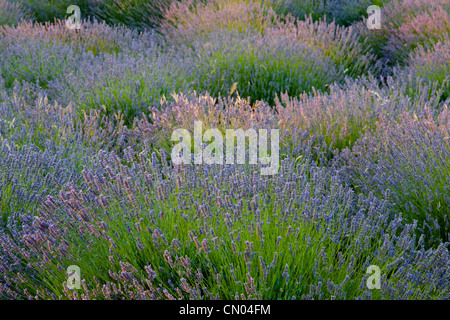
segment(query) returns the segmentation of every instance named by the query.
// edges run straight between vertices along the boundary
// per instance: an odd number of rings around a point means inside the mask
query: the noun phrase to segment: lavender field
[[[61,0],[0,0],[0,300],[118,299],[265,300],[359,300],[450,299],[450,0]],[[251,163],[250,137],[244,163],[174,163],[174,132],[194,133],[199,122],[203,132],[225,133],[231,130],[279,132],[275,174],[261,175],[262,161]],[[71,4],[80,8],[81,20],[77,26],[74,14],[67,10]],[[366,9],[373,5],[382,9],[376,17]],[[274,159],[274,138],[272,134],[268,150]],[[195,148],[188,147],[188,159],[195,158]]]

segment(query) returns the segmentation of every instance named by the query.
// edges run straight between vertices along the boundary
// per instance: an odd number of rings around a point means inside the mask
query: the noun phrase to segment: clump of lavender
[[[114,123],[105,116],[101,116],[98,112],[92,111],[81,120],[71,106],[64,108],[56,104],[50,104],[47,99],[42,97],[30,104],[20,97],[25,88],[17,86],[12,90],[11,95],[5,92],[0,97],[0,188],[3,227],[9,217],[22,213],[34,212],[42,199],[49,195],[56,195],[65,184],[70,183],[78,185],[82,185],[82,177],[81,172],[82,166],[91,163],[92,156],[102,148],[117,151],[124,145],[125,128],[122,120]]]
[[[118,150],[124,147],[125,143],[126,129],[122,115],[118,114],[109,117],[101,114],[100,110],[91,110],[83,114],[81,120],[74,107],[70,104],[66,107],[54,103],[50,103],[47,97],[40,92],[33,92],[34,87],[20,85],[17,81],[13,87],[8,93],[0,77],[0,92],[4,91],[0,96],[0,141],[8,141],[8,144],[21,147],[25,145],[35,146],[41,150],[53,152],[62,152],[66,155],[71,154],[79,158],[97,153],[99,149]]]
[[[398,27],[396,34],[389,38],[387,45],[388,52],[392,52],[392,55],[399,59],[406,59],[408,52],[410,52],[418,46],[422,45],[433,44],[442,37],[450,33],[450,4],[447,2],[441,6],[433,6],[427,11],[417,13],[417,14]]]
[[[438,244],[442,241],[448,241],[450,228],[448,214],[450,206],[449,190],[450,146],[449,142],[450,128],[450,113],[446,106],[438,116],[434,117],[430,111],[416,115],[405,114],[396,121],[389,121],[388,117],[378,121],[376,129],[366,135],[356,143],[352,150],[341,154],[346,163],[345,170],[346,174],[356,189],[365,193],[373,192],[379,196],[391,200],[408,221],[418,220],[419,226],[418,231],[426,236],[426,242],[428,246]]]
[[[166,96],[169,100],[172,92],[185,91],[189,92],[190,88],[186,83],[184,69],[177,66],[176,61],[170,54],[163,53],[158,46],[145,48],[146,53],[124,53],[117,55],[102,54],[97,57],[84,56],[78,60],[79,67],[75,73],[67,73],[64,79],[59,78],[53,83],[53,87],[56,92],[53,96],[64,105],[71,102],[80,109],[87,112],[91,109],[104,109],[107,114],[122,113],[128,126],[133,122],[134,117],[139,117],[150,107],[158,107],[162,98]]]
[[[98,22],[95,18],[91,20],[90,18],[81,20],[81,29],[77,30],[69,30],[65,24],[65,20],[56,19],[55,21],[42,23],[36,22],[21,22],[17,26],[5,25],[0,28],[0,42],[4,46],[19,42],[25,39],[35,39],[50,44],[54,43],[66,45],[69,45],[81,51],[91,51],[95,55],[101,52],[116,53],[129,50],[136,51],[140,49],[152,47],[156,41],[156,36],[153,32],[147,31],[139,34],[137,31],[123,27],[110,27],[104,22]]]
[[[50,44],[46,44],[38,40],[30,39],[23,39],[15,43],[5,43],[0,49],[2,55],[2,59],[0,63],[0,69],[7,88],[11,88],[16,80],[20,82],[25,81],[31,84],[35,84],[44,89],[47,89],[51,81],[59,77],[62,78],[66,70],[76,65],[77,56],[74,49],[66,45]]]
[[[59,41],[57,36],[49,41],[34,39],[32,34],[28,37],[23,37],[15,41],[5,41],[5,47],[0,48],[3,58],[0,62],[0,68],[7,88],[12,88],[15,81],[32,88],[31,92],[40,92],[52,101],[66,106],[72,103],[80,114],[84,111],[88,114],[91,109],[104,110],[106,114],[122,113],[127,123],[132,123],[134,116],[138,115],[150,106],[157,106],[163,94],[169,96],[169,92],[182,90],[187,92],[183,72],[176,65],[172,55],[163,53],[157,41],[151,41],[151,45],[144,40],[138,42],[139,49],[113,54],[97,51],[95,56],[92,50],[87,50],[90,45],[81,43],[80,47]],[[131,43],[130,50],[135,44]]]
[[[438,87],[434,91],[438,91],[441,95],[441,100],[444,101],[450,97],[450,41],[447,34],[446,36],[432,46],[420,46],[412,53],[411,53],[406,67],[401,70],[396,70],[400,78],[405,80],[409,85],[409,91],[411,95],[416,94],[418,85],[422,82],[434,84]]]
[[[188,44],[193,38],[200,39],[206,36],[213,31],[234,29],[240,31],[250,28],[254,29],[261,33],[275,24],[278,18],[274,11],[269,7],[265,6],[261,1],[253,0],[248,1],[234,0],[211,0],[204,3],[193,0],[186,0],[182,1],[174,1],[164,14],[164,18],[159,27],[160,32],[166,37],[167,41],[178,44],[183,43]]]
[[[276,98],[275,105],[276,115],[279,127],[282,131],[282,142],[287,150],[291,150],[292,154],[298,156],[304,148],[302,141],[308,136],[315,141],[316,147],[323,148],[327,151],[329,156],[336,149],[341,150],[354,144],[364,132],[375,126],[375,122],[383,115],[395,118],[400,113],[414,108],[414,102],[402,100],[402,95],[395,89],[390,92],[387,86],[382,88],[372,79],[353,81],[347,81],[345,85],[331,85],[329,93],[322,93],[315,91],[311,94],[304,94],[297,97],[291,97],[283,94],[280,99]],[[423,99],[417,104],[422,108]]]
[[[331,60],[324,53],[305,42],[292,40],[281,32],[273,31],[262,34],[248,30],[244,32],[232,31],[219,31],[211,33],[207,40],[192,41],[193,49],[186,49],[185,53],[189,58],[186,73],[191,81],[191,86],[202,92],[208,92],[214,96],[228,96],[234,89],[244,98],[251,97],[252,101],[263,100],[271,103],[277,94],[284,92],[294,96],[313,89],[324,90],[327,84],[340,80],[341,76]],[[197,58],[192,60],[192,56]]]
[[[278,22],[275,28],[275,34],[281,34],[287,37],[292,41],[297,42],[306,42],[323,53],[334,62],[341,74],[354,78],[378,71],[379,66],[376,62],[369,43],[359,35],[355,28],[351,26],[347,28],[336,24],[335,22],[328,23],[323,20],[314,21],[310,16],[304,20],[293,19],[292,17],[287,17],[284,21]]]
[[[77,183],[81,182],[81,176],[75,166],[79,165],[74,158],[65,158],[61,153],[43,152],[34,146],[23,146],[20,150],[17,146],[9,144],[8,141],[3,141],[0,146],[0,178],[1,218],[0,228],[5,226],[8,218],[21,212],[33,212],[40,203],[39,199],[43,199],[47,196],[54,193],[66,183]]]
[[[429,108],[434,113],[446,104],[440,102],[440,92],[435,84],[430,86],[423,83],[418,86],[414,95],[409,95],[409,84],[396,78],[389,77],[380,85],[376,79],[370,76],[355,80],[347,79],[344,84],[329,86],[329,93],[314,92],[310,94],[304,94],[298,97],[290,97],[286,95],[282,95],[280,100],[276,100],[275,108],[276,116],[281,134],[281,147],[283,151],[296,157],[306,155],[308,149],[320,163],[326,163],[340,150],[353,146],[364,133],[374,128],[378,120],[384,117],[395,119],[402,116],[404,112],[412,113],[421,111],[425,108]]]
[[[118,156],[101,151],[96,158],[97,163],[83,171],[86,188],[68,186],[56,197],[48,197],[39,210],[38,217],[21,215],[21,232],[1,233],[2,241],[0,267],[5,276],[0,285],[0,296],[9,298],[66,299],[233,299],[237,296],[249,299],[327,299],[382,298],[399,299],[449,297],[449,255],[445,245],[426,251],[422,246],[424,238],[417,239],[414,234],[415,224],[408,224],[393,211],[390,202],[372,196],[358,195],[341,181],[334,170],[317,167],[307,161],[285,160],[278,175],[271,178],[260,176],[254,167],[231,166],[169,166],[144,150],[138,159],[124,166]],[[367,266],[377,264],[383,271],[382,288],[374,298],[365,285]],[[64,286],[66,266],[73,264],[81,267],[83,288],[73,293]],[[406,290],[412,282],[419,290]]]

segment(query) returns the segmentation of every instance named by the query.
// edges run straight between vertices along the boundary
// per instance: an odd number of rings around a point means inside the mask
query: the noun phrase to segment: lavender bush
[[[79,38],[78,34],[73,35],[71,30],[63,30],[61,25],[48,27],[37,25],[27,33],[22,33],[13,39],[9,39],[28,25],[21,25],[14,29],[4,29],[0,41],[6,45],[1,50],[4,58],[0,63],[0,68],[7,88],[11,88],[15,81],[33,86],[54,101],[66,106],[71,102],[76,108],[78,113],[84,110],[88,113],[92,109],[103,109],[109,114],[121,111],[125,116],[126,122],[132,122],[133,117],[139,114],[149,106],[158,104],[164,94],[169,95],[171,91],[188,90],[182,72],[176,65],[173,57],[168,54],[162,54],[159,41],[152,33],[137,35],[125,29],[117,28],[113,34],[107,34],[109,26],[94,24],[82,31],[83,37]],[[39,29],[57,30],[51,36],[39,37]],[[119,42],[121,46],[120,52],[116,52]],[[96,39],[87,35],[97,35]]]
[[[428,106],[433,109],[439,109],[439,94],[430,97],[428,92],[433,89],[437,92],[437,88],[425,86],[419,87],[413,100],[408,96],[406,85],[398,86],[391,78],[385,85],[379,86],[374,78],[347,80],[344,85],[330,85],[330,92],[325,94],[316,91],[311,94],[304,94],[298,97],[291,97],[282,94],[281,99],[276,99],[275,109],[279,127],[282,131],[282,147],[290,154],[298,156],[304,154],[305,142],[314,141],[314,147],[318,149],[317,153],[329,158],[338,151],[355,144],[364,133],[375,127],[377,121],[384,117],[395,119],[405,112],[417,112]]]
[[[405,114],[397,121],[390,121],[386,118],[377,123],[377,128],[372,132],[368,133],[356,143],[351,152],[343,152],[343,158],[346,165],[347,175],[357,190],[370,191],[390,199],[409,221],[415,220],[419,222],[420,232],[426,235],[428,245],[449,240],[450,228],[448,221],[450,204],[449,191],[450,146],[449,137],[450,114],[446,106],[441,112],[436,118],[429,112],[419,116]]]
[[[125,130],[123,120],[115,122],[113,127],[113,121],[93,110],[80,121],[71,106],[65,107],[49,103],[46,97],[39,97],[30,104],[20,96],[28,93],[32,88],[20,86],[17,82],[10,95],[6,91],[1,81],[3,92],[0,101],[0,154],[2,205],[1,212],[4,223],[9,215],[35,210],[40,203],[37,199],[43,199],[49,194],[57,194],[64,184],[69,182],[78,184],[82,183],[81,167],[90,163],[92,156],[102,148],[119,151],[124,142]]]
[[[398,71],[399,77],[409,84],[409,89],[412,95],[417,92],[417,83],[421,81],[427,83],[436,83],[441,93],[441,101],[450,98],[450,41],[447,34],[443,39],[439,41],[433,46],[420,46],[411,54],[406,67],[404,70]]]
[[[178,68],[173,58],[168,55],[161,54],[157,48],[153,47],[153,51],[147,47],[148,54],[139,54],[101,55],[97,57],[87,57],[79,62],[79,68],[77,72],[67,74],[65,78],[54,82],[54,86],[60,93],[65,93],[60,99],[63,104],[71,102],[86,111],[103,106],[106,112],[110,114],[121,111],[124,115],[127,124],[132,123],[134,116],[139,116],[150,107],[159,105],[162,96],[170,96],[171,91],[188,90],[182,69]]]
[[[52,81],[59,77],[63,79],[65,71],[68,71],[76,66],[76,61],[77,57],[74,49],[69,46],[61,44],[57,44],[56,42],[47,44],[38,40],[30,39],[25,39],[7,44],[0,49],[2,55],[2,59],[0,63],[0,68],[5,84],[8,88],[12,87],[16,79],[20,82],[24,81],[33,84],[35,84],[44,89],[48,89]]]
[[[99,22],[95,19],[83,19],[81,22],[81,30],[68,30],[65,24],[65,20],[58,19],[51,23],[25,22],[21,23],[14,27],[8,26],[4,26],[0,29],[1,43],[5,46],[25,40],[35,39],[47,44],[55,43],[72,46],[78,51],[89,51],[96,55],[101,52],[113,53],[117,53],[125,51],[134,51],[148,47],[159,41],[154,32],[148,32],[138,33],[137,31],[122,27],[113,28],[105,24],[105,22]]]
[[[189,44],[192,38],[199,39],[214,31],[221,30],[230,30],[243,31],[249,28],[255,29],[259,32],[263,33],[267,28],[273,27],[276,22],[280,20],[272,8],[264,5],[261,1],[257,0],[242,1],[238,0],[212,0],[202,3],[194,0],[174,1],[169,8],[165,10],[164,17],[158,28],[161,34],[165,36],[169,42]]]
[[[193,44],[194,49],[186,48],[187,60],[192,61],[186,72],[192,80],[191,86],[199,90],[213,94],[225,96],[229,95],[234,84],[238,93],[243,97],[250,97],[257,100],[273,101],[275,94],[283,92],[293,95],[298,95],[313,88],[324,90],[327,84],[340,80],[340,75],[330,59],[321,52],[304,42],[294,42],[282,34],[274,32],[262,35],[248,31],[241,33],[234,31],[212,33],[207,41],[198,41]],[[191,56],[199,57],[193,60]]]
[[[372,52],[370,44],[364,39],[362,39],[353,27],[343,27],[335,24],[334,22],[328,23],[322,20],[314,21],[310,17],[305,20],[301,20],[289,18],[277,24],[275,30],[275,34],[282,34],[294,41],[305,42],[320,50],[336,64],[338,68],[342,68],[340,73],[353,78],[370,73],[376,73],[379,67]]]
[[[16,83],[10,95],[4,90],[0,100],[1,132],[1,140],[6,140],[19,147],[26,145],[32,145],[42,150],[56,152],[60,148],[67,149],[74,149],[73,154],[81,157],[86,154],[96,153],[99,149],[118,150],[123,147],[126,139],[127,131],[123,118],[119,113],[109,117],[101,114],[100,110],[91,110],[80,118],[72,105],[64,107],[54,103],[49,103],[48,98],[38,93],[35,100],[22,98],[36,88],[28,86],[22,86]]]
[[[250,168],[226,167],[169,167],[157,161],[155,154],[148,158],[145,154],[126,153],[125,159],[131,167],[122,165],[116,156],[100,152],[97,165],[83,172],[88,188],[85,192],[70,186],[57,197],[49,196],[41,208],[40,217],[21,216],[23,232],[11,232],[10,236],[2,233],[5,280],[0,293],[8,298],[67,299],[179,299],[286,299],[421,298],[448,298],[449,256],[444,245],[428,250],[416,246],[414,225],[406,225],[401,217],[393,215],[389,203],[372,197],[358,196],[326,168],[319,168],[306,162],[284,161],[279,175],[273,179],[262,178]],[[65,265],[77,263],[82,271],[83,290],[71,292],[63,286]],[[366,286],[365,269],[373,263],[384,269],[383,288],[374,296]],[[417,287],[412,290],[407,287],[412,280]],[[26,259],[30,264],[24,268],[21,259]],[[235,204],[231,197],[241,199]],[[46,240],[51,240],[49,249]]]

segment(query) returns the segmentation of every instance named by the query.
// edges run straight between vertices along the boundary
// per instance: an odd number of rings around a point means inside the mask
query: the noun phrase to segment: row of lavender
[[[337,1],[305,1],[302,8],[291,1],[210,1],[204,4],[187,1],[159,8],[158,30],[138,31],[85,19],[81,32],[67,31],[63,21],[41,24],[23,21],[14,26],[14,18],[26,17],[26,5],[0,0],[0,21],[8,23],[0,28],[0,240],[0,299],[411,299],[450,299],[449,211],[450,207],[450,113],[448,109],[450,60],[449,1],[384,1],[384,29],[368,30],[357,18],[366,1],[356,1],[352,9]],[[175,128],[193,129],[194,121],[202,121],[204,128],[280,129],[281,170],[273,177],[260,176],[257,165],[196,165],[174,166],[170,160],[171,134]],[[68,289],[66,268],[75,264],[81,269],[82,285],[77,291]],[[382,269],[381,289],[368,289],[366,269],[372,264]],[[426,30],[415,27],[425,20]],[[287,10],[298,17],[281,15]]]

